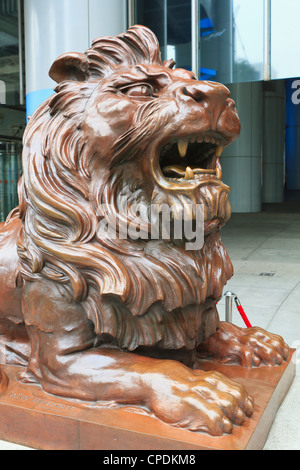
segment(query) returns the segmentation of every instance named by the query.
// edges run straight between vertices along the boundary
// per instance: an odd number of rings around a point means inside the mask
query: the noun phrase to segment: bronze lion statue
[[[218,362],[234,362],[247,367],[280,364],[287,358],[289,349],[281,338],[257,328],[244,329],[219,321],[216,302],[221,298],[224,286],[233,274],[232,265],[220,238],[220,229],[230,217],[229,189],[222,181],[220,158],[223,149],[238,137],[240,130],[239,118],[227,88],[219,83],[197,80],[192,72],[176,68],[173,60],[162,63],[157,38],[147,27],[135,26],[119,36],[96,39],[86,52],[65,54],[56,60],[49,73],[58,84],[54,94],[31,116],[24,135],[23,174],[19,184],[19,205],[0,227],[0,340],[5,362],[25,366],[19,380],[29,383],[39,383],[47,393],[88,401],[105,400],[144,407],[162,421],[192,431],[204,431],[216,436],[232,432],[233,425],[241,425],[254,411],[253,400],[242,386],[217,373],[203,372],[198,368],[199,358],[206,356]],[[134,206],[137,202],[146,209],[155,204],[167,205],[173,214],[172,223],[183,210],[193,223],[197,204],[204,208],[204,244],[200,248],[187,250],[185,235],[180,239],[171,231],[168,237],[161,237],[162,225],[154,238],[111,236],[110,230],[99,230],[102,220],[115,220],[124,228],[137,219],[147,232],[151,223],[142,211],[135,213]]]

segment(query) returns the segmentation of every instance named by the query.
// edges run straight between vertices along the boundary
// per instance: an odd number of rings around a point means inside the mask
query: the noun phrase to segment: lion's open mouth
[[[203,175],[207,176],[210,175],[221,181],[222,177],[222,170],[219,158],[221,156],[224,146],[223,139],[217,135],[202,135],[196,137],[192,137],[188,139],[180,139],[172,143],[167,144],[161,149],[159,162],[162,174],[167,179],[176,182],[201,179]]]

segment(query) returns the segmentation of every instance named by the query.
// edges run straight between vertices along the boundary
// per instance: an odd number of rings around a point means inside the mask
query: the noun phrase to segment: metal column
[[[199,0],[192,0],[192,70],[198,79],[199,78],[200,72],[200,61],[199,57],[200,41],[199,42],[200,36],[200,27],[199,4]]]
[[[225,293],[225,316],[226,322],[231,323],[232,323],[232,313],[233,299],[235,295],[235,294],[229,291]]]
[[[264,0],[264,81],[268,81],[271,80],[271,0]]]

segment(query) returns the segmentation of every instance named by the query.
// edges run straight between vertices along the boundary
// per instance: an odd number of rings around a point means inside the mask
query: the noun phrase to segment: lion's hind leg
[[[16,324],[6,319],[0,319],[0,364],[6,365],[10,365],[27,366],[30,355],[31,350],[28,335],[26,329],[25,324]]]
[[[18,208],[10,214],[5,223],[0,223],[0,364],[20,365],[23,366],[27,365],[30,352],[30,347],[29,340],[24,322],[22,306],[23,281],[18,268],[18,263],[19,259],[17,249],[17,241],[19,234],[22,229],[22,221],[19,219]]]

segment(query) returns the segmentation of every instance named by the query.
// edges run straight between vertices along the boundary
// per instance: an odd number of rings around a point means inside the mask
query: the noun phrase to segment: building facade
[[[300,198],[300,78],[300,44],[297,39],[300,4],[298,0],[193,0],[73,0],[0,0],[0,219],[4,219],[11,208],[17,204],[16,188],[18,179],[22,171],[21,159],[22,137],[27,119],[42,102],[53,93],[54,83],[48,76],[49,69],[56,58],[65,52],[86,50],[94,38],[106,35],[115,35],[124,31],[133,24],[138,23],[150,27],[160,40],[162,59],[173,58],[178,66],[193,70],[200,79],[218,81],[227,85],[237,105],[242,125],[241,135],[237,142],[224,151],[223,158],[224,181],[232,187],[231,201],[233,212],[261,212],[264,203],[281,203],[286,198]]]

